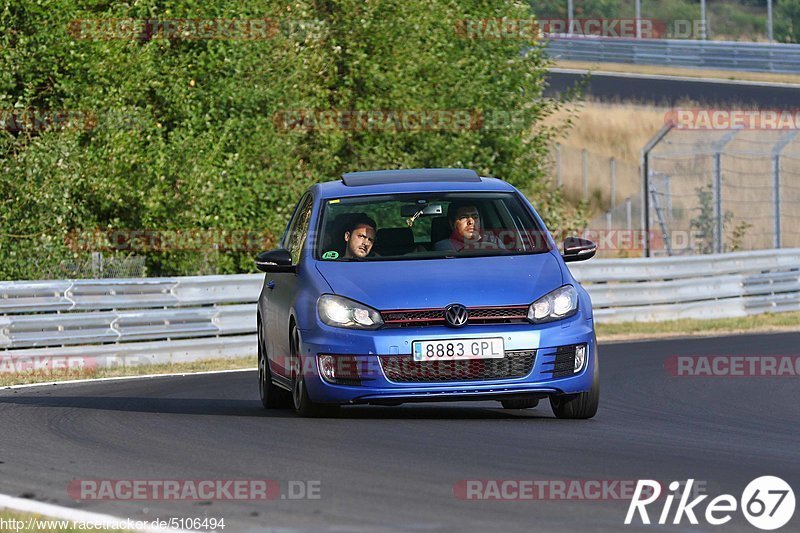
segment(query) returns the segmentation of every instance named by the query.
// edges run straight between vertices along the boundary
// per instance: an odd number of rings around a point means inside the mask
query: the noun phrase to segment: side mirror
[[[295,272],[296,268],[292,263],[292,258],[290,252],[284,249],[274,249],[276,250],[267,251],[259,253],[255,260],[255,265],[259,271],[271,273]]]
[[[591,258],[595,255],[597,248],[596,244],[589,240],[577,237],[568,237],[563,241],[564,251],[561,256],[565,262],[583,261]]]

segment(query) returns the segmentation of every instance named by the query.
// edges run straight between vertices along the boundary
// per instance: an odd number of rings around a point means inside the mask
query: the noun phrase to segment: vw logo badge
[[[465,326],[468,320],[468,311],[466,307],[460,304],[450,304],[445,309],[445,319],[448,326],[457,328]]]

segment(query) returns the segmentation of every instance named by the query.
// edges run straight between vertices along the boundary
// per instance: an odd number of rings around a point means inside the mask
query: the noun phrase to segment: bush
[[[0,130],[0,276],[6,279],[40,278],[43,264],[74,260],[85,251],[70,248],[70,234],[96,230],[243,230],[264,235],[263,247],[273,246],[301,192],[312,183],[336,179],[342,172],[377,168],[466,167],[503,178],[528,190],[554,223],[564,216],[558,195],[546,191],[544,162],[552,132],[538,125],[558,105],[541,99],[547,60],[538,45],[523,57],[521,40],[465,38],[456,31],[456,22],[467,18],[531,16],[527,6],[508,0],[431,4],[423,0],[345,0],[231,3],[213,0],[200,4],[178,1],[165,10],[157,0],[76,7],[72,1],[21,0],[0,9],[0,112],[6,120],[5,131]],[[426,131],[283,130],[274,121],[284,110],[472,110],[480,117],[511,113],[516,120],[490,128]],[[245,40],[170,39],[141,33],[130,39],[86,39],[78,19],[261,18],[281,22],[271,39]],[[151,275],[251,272],[254,250],[232,253],[209,249],[198,251],[147,251],[147,270]],[[42,117],[48,110],[69,111],[80,124],[42,128],[14,126],[22,109]]]

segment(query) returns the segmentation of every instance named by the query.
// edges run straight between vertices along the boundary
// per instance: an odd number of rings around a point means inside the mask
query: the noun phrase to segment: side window
[[[309,230],[309,226],[313,202],[311,195],[307,194],[300,202],[289,227],[284,244],[285,248],[290,251],[293,264],[297,264],[300,258],[300,254],[304,242]]]

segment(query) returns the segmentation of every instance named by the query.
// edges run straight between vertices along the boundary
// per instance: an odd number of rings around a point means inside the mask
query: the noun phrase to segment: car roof
[[[404,170],[388,170],[347,173],[339,180],[316,184],[311,190],[315,197],[330,198],[385,194],[396,194],[422,192],[461,192],[474,191],[478,192],[495,191],[510,192],[515,191],[514,187],[502,180],[489,177],[480,177],[475,171],[466,169],[406,169]]]

